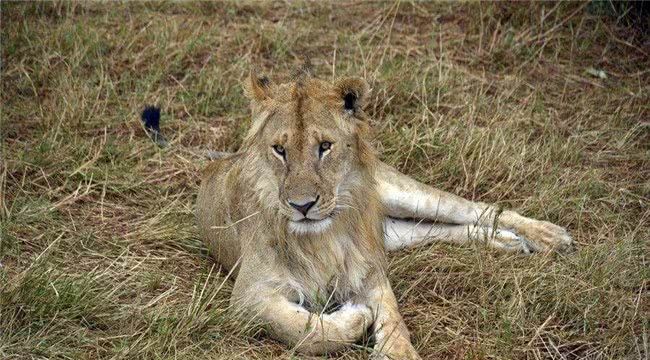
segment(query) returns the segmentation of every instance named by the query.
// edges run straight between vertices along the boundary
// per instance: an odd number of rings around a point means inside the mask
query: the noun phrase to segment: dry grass
[[[391,277],[415,344],[424,358],[477,359],[648,359],[649,345],[648,244],[650,216],[649,44],[636,30],[617,25],[615,18],[591,16],[581,4],[454,4],[400,3],[280,4],[192,3],[2,3],[2,138],[0,263],[0,358],[243,358],[296,358],[288,349],[264,336],[264,327],[250,325],[225,310],[231,283],[215,268],[197,236],[192,209],[204,149],[236,150],[248,123],[246,103],[238,86],[252,60],[277,74],[288,73],[303,54],[310,55],[322,77],[363,74],[374,89],[368,109],[374,119],[377,146],[383,159],[421,180],[469,198],[497,202],[568,227],[580,246],[568,255],[518,257],[480,248],[439,245],[391,255]],[[174,146],[160,151],[146,138],[137,114],[149,102],[163,107],[163,129]],[[366,358],[368,353],[361,349],[340,354],[341,359]],[[589,67],[607,72],[606,80],[588,74]]]

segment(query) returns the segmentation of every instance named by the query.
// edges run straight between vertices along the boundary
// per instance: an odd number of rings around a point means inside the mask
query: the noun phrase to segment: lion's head
[[[337,215],[358,205],[353,198],[358,196],[358,188],[367,184],[368,170],[373,159],[371,148],[367,141],[368,123],[362,107],[368,91],[368,84],[360,78],[343,78],[330,83],[315,78],[305,71],[291,81],[277,85],[266,77],[252,74],[244,85],[245,92],[251,103],[253,122],[243,146],[257,157],[256,165],[262,167],[255,172],[264,179],[259,179],[262,194],[266,194],[263,205],[286,219],[287,230],[295,234],[316,234],[326,232],[336,221]]]

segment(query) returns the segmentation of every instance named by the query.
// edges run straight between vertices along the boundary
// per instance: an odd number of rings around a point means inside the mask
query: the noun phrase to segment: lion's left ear
[[[365,104],[365,101],[368,95],[369,87],[366,81],[358,77],[348,77],[344,78],[338,79],[334,84],[336,90],[340,95],[342,107],[346,111],[352,113],[362,109]]]
[[[260,102],[267,99],[271,97],[271,89],[273,85],[271,81],[267,76],[260,74],[256,70],[251,70],[250,74],[243,84],[244,94],[252,101],[256,102]]]

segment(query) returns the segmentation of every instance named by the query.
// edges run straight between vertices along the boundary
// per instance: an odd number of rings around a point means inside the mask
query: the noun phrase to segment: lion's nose
[[[306,216],[309,210],[318,202],[319,198],[319,196],[318,195],[315,199],[301,203],[297,203],[290,201],[288,201],[289,204],[305,216]]]

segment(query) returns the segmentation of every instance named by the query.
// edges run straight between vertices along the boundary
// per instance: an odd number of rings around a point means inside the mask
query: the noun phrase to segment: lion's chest
[[[370,264],[365,258],[360,250],[355,246],[352,237],[345,235],[335,237],[320,239],[320,241],[309,244],[309,248],[305,248],[302,255],[297,263],[289,269],[289,286],[294,289],[297,294],[297,300],[314,312],[346,302],[356,295],[360,294],[364,286],[364,281],[370,269]]]

